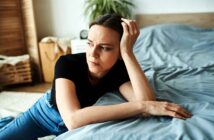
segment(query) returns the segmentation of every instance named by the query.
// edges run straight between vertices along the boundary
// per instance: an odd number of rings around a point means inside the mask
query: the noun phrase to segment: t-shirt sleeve
[[[55,71],[54,73],[55,79],[59,78],[63,78],[70,79],[72,77],[71,74],[71,65],[68,61],[66,57],[67,56],[61,56],[57,61],[55,67]]]

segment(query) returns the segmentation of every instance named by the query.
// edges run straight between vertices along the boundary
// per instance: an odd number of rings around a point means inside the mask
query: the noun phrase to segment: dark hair
[[[120,36],[120,40],[121,39],[123,32],[123,28],[121,24],[122,20],[120,19],[123,18],[119,15],[115,14],[107,14],[103,15],[99,17],[94,21],[91,24],[90,22],[89,28],[90,28],[94,25],[99,25],[112,29],[117,32],[118,32]]]

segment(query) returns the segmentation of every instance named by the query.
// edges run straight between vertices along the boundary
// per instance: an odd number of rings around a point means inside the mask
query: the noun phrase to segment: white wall
[[[136,6],[135,13],[186,13],[203,12],[214,12],[214,0],[133,0]]]
[[[81,29],[88,29],[88,21],[84,15],[84,4],[85,0],[33,0],[34,4],[35,16],[36,21],[38,38],[40,39],[46,36],[66,37],[75,38],[79,38],[79,33]],[[182,13],[203,12],[214,12],[214,0],[132,0],[136,6],[134,13]]]
[[[66,37],[75,38],[79,37],[79,33],[81,29],[86,29],[88,28],[87,23],[88,23],[83,13],[84,5],[83,6],[84,0],[34,0],[34,7],[36,23],[38,38],[40,39],[47,36]]]

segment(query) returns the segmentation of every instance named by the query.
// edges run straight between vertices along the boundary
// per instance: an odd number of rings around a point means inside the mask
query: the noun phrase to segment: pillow
[[[137,40],[133,49],[137,59],[141,65],[143,69],[152,68],[157,69],[169,67],[185,67],[196,68],[214,66],[214,61],[213,57],[214,55],[214,29],[204,29],[188,25],[176,24],[164,24],[160,25],[156,25],[140,29],[140,34]]]

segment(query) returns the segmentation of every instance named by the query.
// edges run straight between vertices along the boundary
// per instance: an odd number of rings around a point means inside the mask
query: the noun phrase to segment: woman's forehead
[[[98,42],[102,41],[110,43],[115,43],[119,41],[120,40],[119,33],[118,33],[112,29],[110,29],[110,28],[99,25],[94,25],[90,28],[89,32],[88,37],[89,40],[94,41],[100,41]]]

